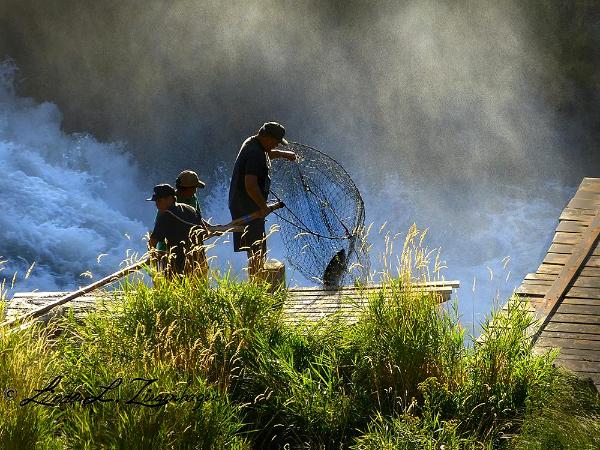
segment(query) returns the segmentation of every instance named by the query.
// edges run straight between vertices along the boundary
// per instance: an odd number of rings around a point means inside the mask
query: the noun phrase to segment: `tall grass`
[[[379,412],[368,426],[366,432],[355,439],[354,444],[350,447],[354,450],[428,450],[451,449],[491,449],[493,444],[480,442],[473,436],[465,436],[459,430],[458,422],[454,421],[427,423],[418,416],[413,414],[409,411],[403,414],[392,416],[383,416]]]
[[[38,330],[34,331],[30,329],[23,332],[9,334],[4,332],[0,337],[0,448],[6,449],[19,448],[35,448],[41,442],[47,442],[53,431],[51,412],[45,409],[23,408],[19,407],[19,400],[24,393],[30,393],[42,385],[42,381],[47,370],[50,359],[47,354],[48,334]]]
[[[600,448],[600,398],[594,388],[585,380],[580,380],[565,372],[556,372],[553,381],[543,390],[538,390],[528,399],[525,416],[518,435],[514,439],[514,448],[520,450],[538,450],[550,448],[561,450],[571,449],[590,450]]]
[[[527,333],[532,321],[523,305],[510,308],[507,313],[493,313],[483,326],[484,334],[474,345],[468,345],[454,308],[440,306],[438,296],[411,283],[438,277],[439,257],[422,246],[425,233],[410,229],[398,257],[399,271],[381,273],[382,289],[370,296],[351,324],[338,314],[317,322],[291,324],[282,313],[285,289],[270,295],[267,285],[240,282],[227,275],[166,281],[157,277],[155,287],[129,282],[103,307],[79,320],[72,314],[48,324],[0,336],[0,388],[14,388],[13,398],[0,398],[0,448],[145,448],[351,448],[355,449],[470,448],[576,448],[596,447],[598,426],[598,395],[553,366],[555,354],[535,355]],[[53,400],[72,400],[55,406],[18,403],[60,375]],[[568,426],[586,427],[571,443],[568,438]],[[146,380],[156,380],[139,393]],[[383,257],[392,260],[391,250]]]

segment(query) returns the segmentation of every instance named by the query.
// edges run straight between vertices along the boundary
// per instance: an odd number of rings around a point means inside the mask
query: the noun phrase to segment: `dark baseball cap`
[[[176,195],[176,192],[174,188],[168,184],[160,184],[155,186],[153,190],[153,194],[151,198],[146,199],[146,201],[154,201],[158,199],[158,198],[162,198]]]
[[[282,145],[288,145],[288,141],[284,138],[285,134],[285,130],[284,126],[276,122],[265,122],[259,130],[259,134],[266,134],[273,137],[279,141]]]

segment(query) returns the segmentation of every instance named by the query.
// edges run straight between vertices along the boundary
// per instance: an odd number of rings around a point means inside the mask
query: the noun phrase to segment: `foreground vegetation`
[[[209,282],[193,279],[176,282],[160,281],[153,289],[140,284],[124,285],[124,296],[106,305],[106,309],[77,320],[71,315],[51,323],[14,333],[3,332],[0,338],[0,448],[89,449],[250,448],[453,449],[463,448],[570,449],[600,448],[600,399],[588,385],[553,367],[554,354],[534,355],[526,333],[531,320],[524,308],[516,307],[504,315],[494,314],[484,325],[482,339],[470,346],[452,308],[440,308],[436,295],[411,288],[406,270],[394,277],[387,277],[380,293],[371,297],[353,325],[335,316],[317,323],[287,324],[282,311],[285,293],[268,294],[266,286],[236,282],[224,276]]]

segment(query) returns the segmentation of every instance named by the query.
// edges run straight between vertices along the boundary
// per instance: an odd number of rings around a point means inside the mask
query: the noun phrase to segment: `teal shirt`
[[[201,209],[196,195],[195,194],[188,198],[176,198],[176,202],[186,204],[194,208],[201,213]],[[156,249],[159,251],[166,251],[166,246],[163,240],[157,243]],[[157,209],[157,213],[155,217],[155,224],[159,217],[162,212]]]
[[[199,212],[201,213],[201,209],[196,195],[195,194],[191,196],[193,197],[185,198],[178,198],[175,200],[179,203],[183,203],[188,205],[194,208]]]

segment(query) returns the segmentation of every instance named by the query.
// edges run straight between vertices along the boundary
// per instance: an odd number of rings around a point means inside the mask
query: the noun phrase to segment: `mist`
[[[126,158],[140,175],[130,178],[135,185],[117,191],[129,204],[119,212],[150,229],[154,211],[139,202],[155,183],[173,180],[180,170],[191,167],[210,183],[202,199],[209,205],[207,214],[223,219],[227,176],[242,141],[267,120],[277,120],[286,125],[288,138],[320,148],[341,163],[354,178],[365,199],[368,222],[388,222],[401,232],[414,222],[430,229],[431,244],[441,246],[452,275],[468,290],[474,277],[486,279],[489,266],[499,271],[504,257],[511,256],[513,282],[536,268],[562,207],[583,176],[598,176],[600,156],[595,147],[598,112],[596,33],[592,27],[599,8],[587,5],[551,5],[541,2],[442,1],[366,2],[286,2],[104,1],[52,1],[0,1],[0,53],[14,58],[19,70],[16,76],[17,95],[55,104],[63,119],[55,126],[70,137],[72,132],[89,133],[96,142],[109,142],[115,159]],[[488,311],[498,277],[484,291],[476,312]],[[41,157],[56,158],[66,150],[59,146]],[[222,256],[241,268],[242,260],[225,252]],[[514,287],[509,283],[500,290],[503,297]],[[62,273],[57,260],[52,273]],[[34,244],[26,249],[35,255]]]

